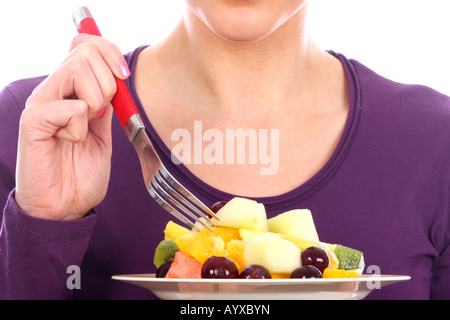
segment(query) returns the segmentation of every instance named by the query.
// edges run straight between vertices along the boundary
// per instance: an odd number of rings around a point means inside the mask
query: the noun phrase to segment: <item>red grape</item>
[[[322,274],[319,269],[312,265],[306,265],[295,269],[291,274],[290,278],[322,278]]]
[[[250,265],[244,268],[242,272],[240,273],[239,278],[248,279],[271,279],[271,275],[269,271],[264,267],[263,266],[254,264],[255,265]]]
[[[216,202],[211,208],[211,210],[213,213],[217,213],[221,208],[227,204],[227,201],[218,201],[220,202]]]
[[[171,266],[173,261],[167,261],[162,264],[161,265],[157,270],[155,277],[158,278],[165,278],[167,273],[169,270]]]
[[[301,261],[303,266],[308,265],[312,265],[319,269],[320,272],[323,273],[324,269],[328,267],[329,265],[329,258],[327,253],[322,248],[314,246],[313,246],[304,250],[301,254]]]
[[[202,278],[239,278],[239,272],[237,267],[235,263],[231,260],[225,257],[211,256],[204,264],[202,268],[201,275]]]

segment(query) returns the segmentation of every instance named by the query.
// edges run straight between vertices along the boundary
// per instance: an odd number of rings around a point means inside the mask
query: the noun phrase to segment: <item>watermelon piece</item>
[[[192,257],[180,251],[175,252],[175,257],[169,270],[167,273],[166,278],[184,278],[197,279],[201,278],[201,271],[203,265],[198,261]]]

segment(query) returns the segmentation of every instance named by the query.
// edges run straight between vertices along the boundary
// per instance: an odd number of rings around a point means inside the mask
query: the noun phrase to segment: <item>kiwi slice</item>
[[[337,245],[334,251],[339,261],[339,269],[348,270],[363,269],[365,264],[364,263],[364,257],[362,252],[358,250],[347,247],[341,245]]]
[[[156,267],[159,268],[162,264],[166,262],[170,262],[174,260],[175,254],[179,249],[174,240],[162,240],[158,245],[155,251],[154,259],[153,261]]]

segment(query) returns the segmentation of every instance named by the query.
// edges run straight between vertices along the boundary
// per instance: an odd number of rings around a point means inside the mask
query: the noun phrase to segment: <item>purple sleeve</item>
[[[95,214],[89,214],[82,219],[75,221],[53,221],[33,218],[20,211],[14,201],[13,192],[10,193],[4,210],[0,235],[0,299],[71,299],[73,291],[73,285],[77,281],[71,279],[72,274],[76,276],[71,267],[80,267],[96,218]]]
[[[25,83],[13,84],[5,88],[0,94],[0,205],[2,209],[0,219],[0,300],[5,299],[66,299],[71,298],[73,289],[67,286],[67,281],[72,274],[70,266],[80,266],[97,216],[91,213],[86,215],[83,219],[76,221],[53,221],[33,218],[20,211],[14,200],[15,168],[15,160],[17,148],[17,140],[20,115],[27,98],[40,79],[35,79]]]
[[[440,222],[435,228],[442,229],[435,233],[442,235],[437,244],[437,249],[439,250],[438,257],[433,264],[431,284],[431,299],[442,300],[450,300],[450,224],[450,182],[447,188],[447,194],[448,196],[446,200],[442,205],[447,208],[448,214],[443,216]]]

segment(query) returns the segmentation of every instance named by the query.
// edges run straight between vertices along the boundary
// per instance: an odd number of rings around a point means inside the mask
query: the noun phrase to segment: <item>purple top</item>
[[[339,243],[362,250],[365,255],[366,266],[377,265],[382,274],[411,275],[411,280],[373,291],[368,298],[377,299],[450,299],[450,221],[449,217],[450,155],[450,98],[423,86],[399,84],[381,77],[358,62],[330,52],[340,59],[344,66],[349,81],[350,99],[349,115],[342,138],[332,156],[323,168],[308,181],[299,187],[280,196],[256,199],[265,204],[268,218],[293,208],[307,208],[311,210],[321,240],[332,243]],[[0,176],[0,206],[4,208],[1,218],[0,241],[0,299],[144,299],[155,298],[150,291],[111,279],[111,275],[156,272],[152,262],[155,248],[162,238],[165,225],[172,217],[151,200],[143,184],[139,160],[132,145],[128,141],[117,119],[113,120],[113,148],[111,180],[107,196],[97,208],[78,221],[50,221],[33,218],[18,210],[14,200],[14,177],[19,119],[27,98],[35,87],[44,77],[18,81],[6,87],[0,94]],[[170,161],[170,151],[162,142],[144,113],[132,81],[127,81],[129,87],[155,146],[166,166],[191,190],[208,205],[220,200],[228,200],[234,196],[213,188],[198,179],[182,165],[176,166]],[[73,271],[67,268],[72,265],[80,266],[81,289],[69,288],[66,283]],[[126,56],[133,74],[141,47]]]

